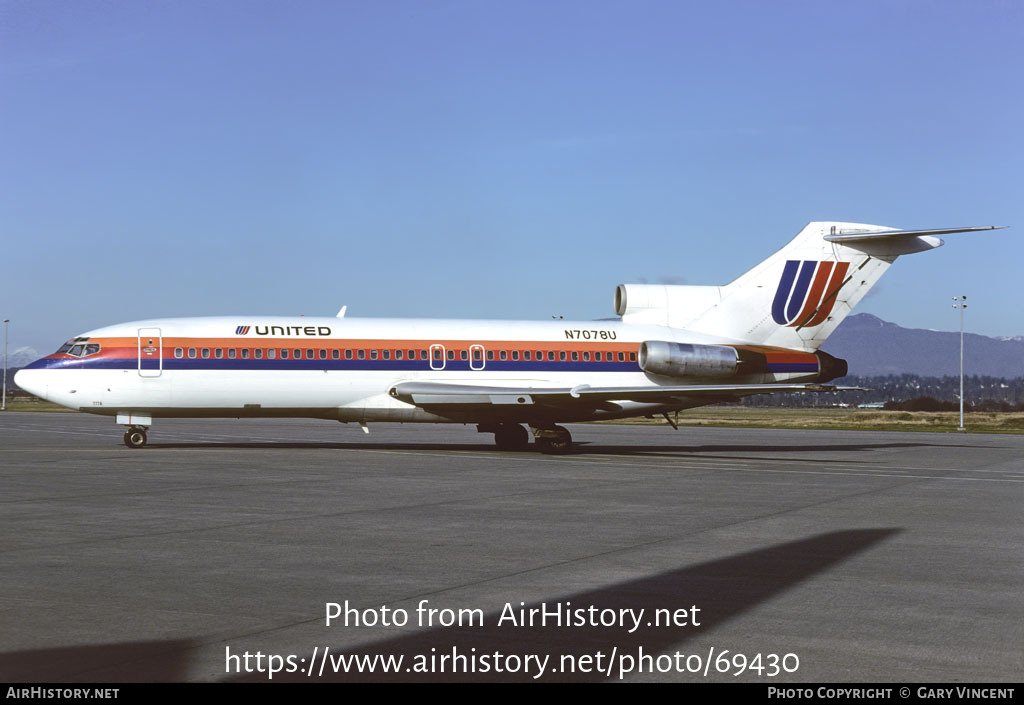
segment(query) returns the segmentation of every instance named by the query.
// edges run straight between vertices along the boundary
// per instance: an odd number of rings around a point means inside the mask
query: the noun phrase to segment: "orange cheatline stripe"
[[[514,341],[444,341],[436,342],[401,340],[301,339],[264,339],[254,340],[214,338],[164,338],[161,353],[164,358],[173,358],[175,348],[218,349],[275,349],[302,350],[304,355],[306,349],[346,350],[375,349],[429,350],[432,345],[442,344],[447,350],[462,351],[478,345],[489,351],[507,350],[512,351],[546,352],[579,351],[605,352],[609,355],[636,353],[636,343],[616,343],[585,341],[562,342]],[[89,359],[135,359],[138,355],[138,340],[133,338],[93,338],[92,341],[100,344],[101,348],[99,353],[89,356]],[[157,346],[148,346],[143,342],[143,348]],[[53,354],[47,357],[63,357]]]
[[[480,345],[487,349],[550,350],[577,350],[583,348],[635,352],[636,342],[582,340],[576,341],[566,341],[480,340],[476,339],[454,340],[421,340],[310,338],[297,339],[251,338],[181,338],[163,337],[163,349],[178,347],[267,348],[307,348],[346,349],[373,348],[404,349],[408,348],[425,349],[438,344],[455,349],[467,349],[473,345]],[[114,348],[137,350],[138,342],[136,338],[92,338],[90,342],[100,343],[101,349]]]

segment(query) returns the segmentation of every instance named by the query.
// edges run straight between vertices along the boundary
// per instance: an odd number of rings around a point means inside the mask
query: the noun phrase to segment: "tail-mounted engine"
[[[758,346],[739,346],[688,344],[663,341],[645,341],[640,345],[639,362],[641,369],[649,374],[677,378],[720,380],[733,377],[743,377],[745,382],[770,382],[786,380],[795,380],[824,383],[845,376],[848,369],[847,362],[821,351],[815,353]]]
[[[685,344],[660,341],[645,341],[640,346],[639,361],[641,369],[652,374],[677,377],[723,378],[733,376],[738,372],[739,360],[736,348],[713,345]]]

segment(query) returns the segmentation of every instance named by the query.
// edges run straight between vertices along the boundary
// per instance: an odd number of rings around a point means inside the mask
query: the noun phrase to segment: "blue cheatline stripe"
[[[801,266],[799,275],[792,295],[788,306],[786,310],[786,322],[789,323],[796,319],[803,307],[807,296],[808,288],[815,272],[818,262],[814,261],[804,261]]]
[[[163,361],[163,370],[270,370],[283,372],[299,370],[364,371],[430,371],[429,360],[314,360],[183,358],[170,358]],[[638,362],[537,361],[487,361],[485,371],[512,372],[639,372]],[[138,360],[134,358],[62,359],[42,358],[23,369],[138,369]],[[818,363],[768,363],[768,372],[818,372]],[[443,371],[472,372],[469,361],[448,360]],[[159,370],[157,360],[144,360],[143,370]]]
[[[769,372],[817,372],[819,368],[817,363],[770,363],[766,366]]]
[[[426,360],[327,360],[261,359],[171,358],[163,360],[163,370],[265,370],[284,371],[307,370],[358,371],[431,371],[430,362]],[[484,371],[526,371],[549,372],[584,371],[607,372],[640,372],[638,362],[548,361],[487,361]],[[137,358],[60,359],[42,358],[24,369],[138,369]],[[470,368],[470,361],[447,360],[444,369],[437,371],[477,372]],[[158,360],[143,360],[143,370],[159,370]]]
[[[772,310],[773,320],[780,325],[784,325],[788,322],[785,317],[785,308],[792,286],[795,277],[800,264],[798,260],[787,260],[773,303]]]

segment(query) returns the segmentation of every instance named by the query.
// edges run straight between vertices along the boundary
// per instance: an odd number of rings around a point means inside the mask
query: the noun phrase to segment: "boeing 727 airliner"
[[[145,446],[154,417],[308,417],[366,424],[372,422],[444,422],[476,424],[480,432],[493,433],[499,449],[518,450],[528,447],[531,428],[538,450],[561,453],[571,447],[571,435],[560,423],[662,414],[761,393],[837,391],[825,383],[847,375],[847,364],[818,348],[897,257],[942,246],[939,235],[993,229],[998,226],[928,230],[909,230],[842,222],[811,222],[785,247],[726,286],[619,285],[614,296],[619,321],[540,321],[324,318],[245,316],[146,320],[109,326],[73,337],[56,352],[18,371],[16,384],[37,396],[83,412],[113,416],[125,427],[124,444],[135,449]]]

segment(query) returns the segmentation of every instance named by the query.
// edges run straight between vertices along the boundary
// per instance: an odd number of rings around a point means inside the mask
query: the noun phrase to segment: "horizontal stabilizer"
[[[884,230],[853,232],[843,232],[825,235],[824,240],[831,242],[852,242],[875,241],[926,236],[934,236],[967,232],[987,231],[1004,228],[1008,226],[977,226],[979,227],[956,228],[921,230]]]

